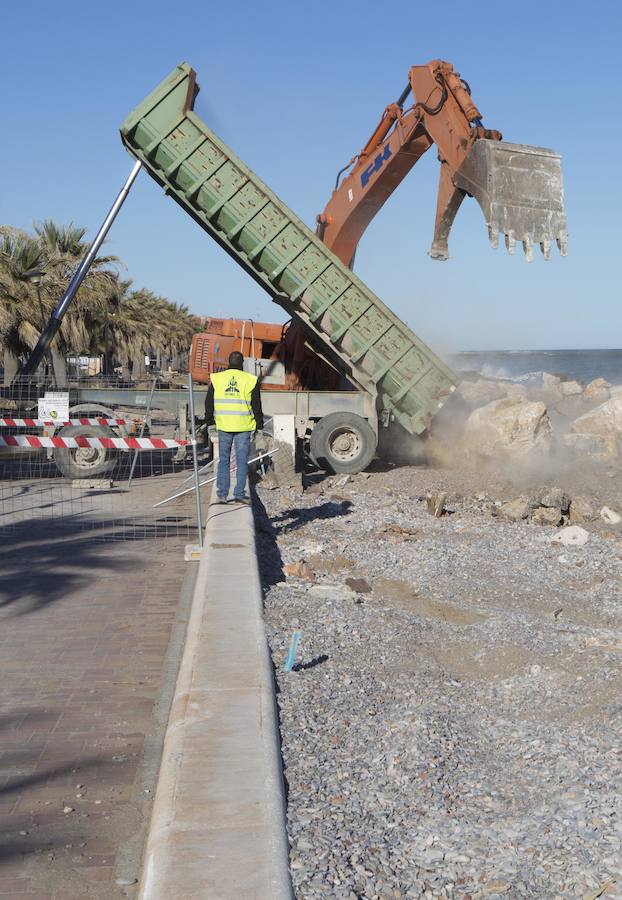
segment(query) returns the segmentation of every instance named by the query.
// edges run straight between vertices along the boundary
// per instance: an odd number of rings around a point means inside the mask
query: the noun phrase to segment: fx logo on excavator
[[[388,160],[392,155],[390,146],[387,144],[383,149],[375,158],[374,162],[366,169],[361,173],[361,187],[365,188],[373,175],[380,170],[384,162]]]

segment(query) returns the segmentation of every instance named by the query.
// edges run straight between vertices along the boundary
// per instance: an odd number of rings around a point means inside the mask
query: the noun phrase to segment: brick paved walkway
[[[196,565],[183,562],[183,547],[189,538],[180,536],[154,540],[134,531],[131,540],[96,541],[97,533],[78,525],[57,531],[41,520],[5,531],[0,547],[0,897],[58,900],[107,900],[135,896],[137,885],[124,886],[118,882],[140,878],[140,857],[153,796],[166,709],[166,691],[172,687],[178,653],[168,646],[173,632],[178,645],[186,613],[179,594],[187,594]]]

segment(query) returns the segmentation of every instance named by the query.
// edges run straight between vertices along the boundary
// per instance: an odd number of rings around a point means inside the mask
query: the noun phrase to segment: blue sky
[[[183,59],[196,69],[201,89],[195,109],[258,175],[310,226],[330,196],[336,173],[363,144],[386,106],[402,92],[410,65],[445,58],[468,80],[487,127],[500,129],[508,141],[551,147],[562,154],[570,239],[568,257],[527,263],[519,251],[514,258],[490,248],[483,219],[475,201],[464,201],[450,239],[451,261],[438,264],[427,257],[434,220],[438,164],[433,150],[417,165],[369,227],[358,248],[355,271],[435,350],[602,347],[622,347],[622,312],[618,272],[621,249],[619,148],[622,142],[618,66],[622,13],[614,2],[519,4],[447,1],[441,5],[407,2],[221,3],[109,2],[100,8],[61,0],[55,4],[10,4],[3,9],[2,124],[0,147],[0,222],[26,228],[44,217],[97,229],[132,165],[117,130],[127,113]],[[283,321],[281,310],[142,172],[110,234],[106,251],[121,256],[136,284],[188,305],[196,313]]]

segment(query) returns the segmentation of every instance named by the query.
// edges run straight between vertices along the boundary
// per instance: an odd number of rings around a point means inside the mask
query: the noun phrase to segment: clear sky
[[[562,154],[570,241],[568,258],[560,258],[555,247],[547,264],[538,253],[533,264],[490,248],[483,219],[475,200],[465,200],[450,238],[451,261],[439,264],[427,256],[433,230],[438,164],[433,150],[416,166],[370,226],[359,246],[355,269],[376,293],[435,350],[622,347],[620,164],[622,137],[619,68],[622,10],[615,2],[574,3],[568,0],[531,4],[447,0],[443,3],[264,0],[260,3],[110,1],[103,5],[34,2],[2,4],[0,222],[26,228],[45,218],[85,225],[93,235],[132,166],[117,130],[126,115],[182,60],[195,67],[201,87],[195,110],[309,226],[329,198],[336,173],[364,143],[386,105],[401,94],[410,65],[445,58],[468,80],[487,127],[500,129],[508,141],[551,147]],[[282,321],[285,315],[243,271],[165,195],[146,173],[142,173],[111,232],[106,251],[121,256],[136,284],[186,304],[196,313]]]

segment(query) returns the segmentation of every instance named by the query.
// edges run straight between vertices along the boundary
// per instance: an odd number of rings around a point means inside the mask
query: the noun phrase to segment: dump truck
[[[355,472],[367,467],[375,455],[379,428],[396,420],[409,434],[422,434],[456,387],[458,379],[450,369],[228,148],[192,110],[198,89],[193,68],[182,63],[127,117],[120,130],[124,144],[155,180],[302,328],[318,355],[338,374],[342,383],[338,391],[273,391],[262,396],[266,415],[294,415],[297,437],[308,442],[312,458],[338,472]]]
[[[313,390],[300,379],[294,390],[264,390],[262,398],[267,415],[294,415],[297,437],[306,442],[312,459],[338,473],[364,470],[374,456],[380,428],[395,423],[412,435],[422,435],[455,389],[459,378],[349,269],[347,257],[332,252],[323,241],[330,218],[318,222],[320,233],[313,233],[195,113],[193,107],[199,89],[194,70],[185,63],[178,66],[127,118],[121,127],[122,142],[156,182],[287,312],[294,324],[292,345],[303,343],[318,357],[339,385],[337,390]],[[489,229],[497,234],[499,230],[491,210],[502,197],[491,178],[499,169],[489,145],[501,142],[501,134],[484,128],[461,78],[448,65],[426,69],[432,90],[417,106],[410,137],[420,145],[419,155],[435,141],[427,132],[425,116],[433,121],[442,112],[450,138],[441,177],[442,204],[436,217],[435,256],[443,257],[448,231],[460,201],[471,189],[484,209],[487,204]],[[292,357],[269,362],[247,358],[247,368],[285,388]],[[364,188],[378,183],[373,177],[392,156],[390,149],[373,157],[359,179]],[[547,256],[551,238],[543,226],[536,235],[522,238],[528,251],[536,238]],[[508,203],[506,180],[505,230],[514,242],[516,212]],[[537,160],[559,168],[559,157],[549,151],[538,155],[537,148],[529,148]],[[367,149],[368,155],[394,132],[381,126]],[[550,184],[540,180],[540,209],[550,207]],[[455,131],[460,114],[469,132],[466,138]],[[563,231],[563,203],[555,231]],[[432,106],[430,96],[437,87],[441,98]],[[447,178],[455,177],[463,180],[449,189]],[[563,252],[566,234],[555,235]],[[441,128],[435,142],[441,147],[445,144]],[[419,82],[412,76],[410,90]]]

